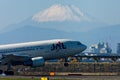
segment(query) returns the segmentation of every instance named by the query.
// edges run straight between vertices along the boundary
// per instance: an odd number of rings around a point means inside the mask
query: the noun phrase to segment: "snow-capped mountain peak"
[[[57,4],[53,5],[50,7],[42,11],[41,11],[33,16],[32,19],[33,21],[40,22],[56,21],[62,22],[63,21],[75,21],[79,22],[80,21],[85,21],[83,20],[88,21],[92,20],[86,16],[79,8],[73,5],[66,5]]]

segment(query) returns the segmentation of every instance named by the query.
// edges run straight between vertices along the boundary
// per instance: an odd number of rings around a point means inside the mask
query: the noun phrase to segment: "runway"
[[[49,78],[49,80],[59,79],[60,80],[64,80],[62,79],[67,80],[120,80],[120,76],[0,76],[0,79],[4,78],[15,79],[16,80],[21,78],[21,79],[25,78],[26,80],[26,78],[34,80],[35,79],[40,79],[41,77],[45,77]]]

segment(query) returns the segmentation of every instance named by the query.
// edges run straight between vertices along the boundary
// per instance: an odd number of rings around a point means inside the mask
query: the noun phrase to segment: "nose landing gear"
[[[69,65],[66,57],[65,60],[64,66],[66,67],[70,66]]]

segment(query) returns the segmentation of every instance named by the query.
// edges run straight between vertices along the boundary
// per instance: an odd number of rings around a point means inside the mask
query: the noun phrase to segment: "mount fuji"
[[[54,21],[58,21],[60,22],[67,21],[76,21],[74,22],[78,21],[76,22],[85,21],[91,21],[91,19],[84,14],[79,8],[73,5],[66,5],[57,4],[53,5],[47,9],[44,10],[39,12],[39,13],[34,15],[32,18],[33,20],[39,22],[39,23],[42,22],[47,22],[52,21],[50,22]]]
[[[44,28],[48,28],[58,30],[70,32],[85,32],[89,30],[91,30],[97,27],[105,26],[107,25],[101,22],[96,22],[98,21],[94,18],[90,16],[89,16],[83,12],[77,7],[73,5],[66,5],[56,4],[54,5],[53,5],[50,7],[42,11],[41,11],[33,16],[31,22],[32,23],[36,26],[37,23],[39,25],[37,26]]]
[[[103,23],[98,21],[94,18],[90,16],[87,15],[87,13],[82,12],[79,8],[73,5],[66,5],[57,4],[53,5],[46,9],[41,11],[36,14],[35,14],[31,17],[29,17],[29,18],[22,21],[20,23],[14,24],[10,26],[3,30],[11,30],[17,28],[19,28],[23,26],[31,26],[31,25],[36,27],[48,29],[52,29],[68,32],[85,32],[93,29],[99,27],[107,26],[107,25]]]

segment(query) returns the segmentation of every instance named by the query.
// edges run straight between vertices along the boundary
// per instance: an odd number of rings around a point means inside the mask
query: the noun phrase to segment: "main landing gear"
[[[12,71],[4,71],[4,74],[9,75],[14,75],[14,72]]]
[[[11,64],[8,64],[7,66],[7,70],[6,71],[0,70],[0,74],[4,74],[3,73],[6,75],[14,75],[14,73],[15,72],[11,71]]]
[[[3,72],[3,70],[0,70],[0,74],[4,73]]]
[[[12,71],[6,71],[0,70],[0,74],[4,74],[3,73],[6,75],[14,75],[14,72]]]
[[[15,72],[11,71],[11,63],[8,63],[7,68],[7,70],[3,72],[7,75],[14,75],[14,73]]]

